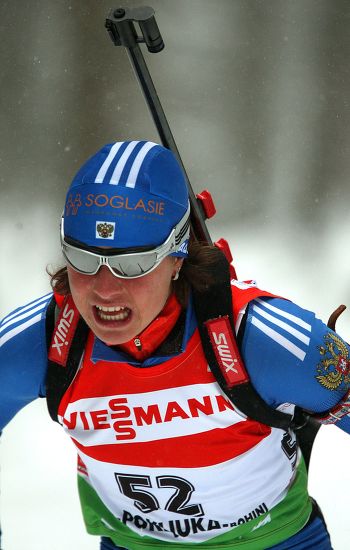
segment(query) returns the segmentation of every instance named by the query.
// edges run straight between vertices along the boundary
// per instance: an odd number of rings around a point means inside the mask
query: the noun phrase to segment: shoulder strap
[[[46,327],[48,347],[48,367],[46,383],[46,392],[47,404],[50,416],[54,421],[58,421],[58,409],[60,401],[74,378],[78,370],[85,346],[88,334],[88,328],[86,324],[80,316],[70,295],[65,298],[56,321],[57,306],[55,298],[52,299],[47,310],[46,323]]]
[[[239,351],[235,336],[230,275],[228,262],[223,254],[220,263],[215,266],[215,283],[204,292],[194,291],[194,306],[197,317],[199,330],[204,351],[210,367],[222,389],[238,409],[250,418],[271,426],[286,430],[290,428],[295,429],[306,422],[304,417],[300,418],[299,413],[293,416],[274,409],[267,404],[257,392],[251,383]],[[260,295],[266,294],[260,291]]]

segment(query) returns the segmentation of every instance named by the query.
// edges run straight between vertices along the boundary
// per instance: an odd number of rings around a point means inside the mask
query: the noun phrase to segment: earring
[[[174,281],[178,280],[179,276],[180,269],[179,269],[177,270],[176,271],[174,275],[173,274],[172,280]]]

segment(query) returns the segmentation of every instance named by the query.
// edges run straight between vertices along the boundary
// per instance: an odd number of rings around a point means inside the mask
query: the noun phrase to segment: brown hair
[[[172,282],[174,292],[182,306],[186,308],[190,286],[199,291],[203,291],[214,282],[214,267],[222,257],[222,253],[216,246],[190,239],[188,253],[188,257],[184,260],[183,265],[180,271],[178,280]],[[70,292],[67,270],[66,266],[52,273],[48,270],[52,289],[57,293],[64,296],[69,294]]]

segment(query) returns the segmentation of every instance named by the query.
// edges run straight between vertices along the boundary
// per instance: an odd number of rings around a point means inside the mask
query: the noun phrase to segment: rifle
[[[163,146],[171,150],[174,154],[183,170],[188,189],[191,208],[191,222],[192,234],[196,240],[213,244],[205,221],[214,216],[216,211],[212,196],[207,189],[196,195],[193,190],[162,106],[141,50],[140,44],[145,43],[150,53],[158,53],[164,49],[164,44],[155,16],[153,8],[146,6],[134,8],[119,8],[111,10],[105,24],[107,30],[115,46],[122,46],[126,48],[129,58],[138,80]],[[226,240],[222,238],[214,243],[224,254],[229,264],[231,277],[237,277],[232,263],[232,257],[229,246]],[[137,23],[140,33],[136,28]]]
[[[162,144],[173,152],[183,170],[189,193],[191,209],[191,223],[192,233],[195,239],[211,244],[212,243],[206,224],[206,220],[214,216],[216,212],[215,206],[209,191],[205,190],[195,196],[163,109],[139,45],[144,43],[150,53],[158,53],[164,49],[164,43],[155,16],[153,8],[146,6],[134,8],[119,8],[111,10],[105,24],[107,30],[115,46],[125,47],[161,140]],[[309,461],[313,441],[320,425],[302,411],[298,411],[299,417],[296,421],[294,429],[298,430],[298,437],[307,465]],[[256,408],[254,415],[250,414],[252,410],[246,410],[246,406],[240,408],[250,416],[259,419],[268,417],[269,413],[266,409],[265,404],[260,401],[260,397],[249,393],[249,398],[244,397],[244,391],[250,391],[249,383],[237,385],[244,389],[238,389],[238,395],[247,403],[252,402]],[[232,262],[232,255],[227,241],[222,238],[214,243],[223,253],[228,263],[231,277],[237,278]],[[276,424],[265,420],[265,423],[286,429],[285,420],[275,411]],[[329,321],[329,326],[335,329],[335,321],[346,306],[341,306],[332,315]],[[215,370],[215,377],[220,381],[220,372]],[[222,386],[226,394],[225,381]],[[201,340],[205,341],[206,333]],[[135,28],[137,23],[139,31]],[[228,394],[232,400],[233,395]],[[258,413],[258,400],[260,408]]]

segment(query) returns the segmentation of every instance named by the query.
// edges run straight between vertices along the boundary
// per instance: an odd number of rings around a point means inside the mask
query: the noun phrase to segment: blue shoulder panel
[[[339,402],[350,386],[350,348],[338,335],[331,330],[312,313],[286,300],[274,298],[255,299],[249,304],[247,320],[242,345],[242,353],[253,384],[262,397],[271,405],[276,406],[285,402],[295,404],[314,412],[322,412],[331,408]]]
[[[47,357],[45,323],[45,317],[47,306],[52,296],[51,292],[23,307],[17,309],[2,320],[0,326],[0,431],[19,410],[38,397],[45,396],[45,382],[47,367]]]

